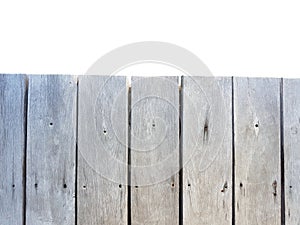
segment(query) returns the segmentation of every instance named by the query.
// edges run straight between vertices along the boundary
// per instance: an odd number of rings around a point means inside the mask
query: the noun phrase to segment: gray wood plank
[[[151,77],[145,78],[135,77],[132,79],[131,96],[131,184],[131,206],[132,224],[170,224],[174,225],[179,224],[179,178],[178,174],[179,168],[179,99],[178,77]]]
[[[39,225],[39,224],[58,225],[62,224],[71,225],[75,224],[75,161],[76,139],[76,110],[77,88],[76,77],[68,76],[45,75],[41,76],[34,75],[29,77],[28,104],[27,152],[26,214],[26,224],[30,224]]]
[[[92,224],[96,225],[101,224],[127,224],[127,153],[127,123],[128,119],[127,110],[127,96],[126,77],[92,76],[81,76],[79,79],[78,134],[78,178],[77,221],[79,225]]]
[[[196,77],[184,77],[182,84],[183,113],[182,130],[183,144],[182,149],[183,161],[183,224],[190,225],[202,224],[219,225],[232,225],[232,121],[232,78]]]
[[[279,225],[281,222],[280,210],[281,212],[281,192],[280,169],[280,79],[258,78],[234,78],[234,118],[235,140],[235,195],[236,201],[235,205],[236,225],[250,224]]]
[[[25,146],[25,97],[26,87],[25,76],[21,75],[0,75],[0,225],[18,225],[23,224],[23,217],[24,181],[23,177]]]
[[[283,97],[284,139],[284,156],[285,162],[284,166],[285,170],[285,210],[286,214],[285,216],[286,220],[285,225],[300,225],[300,158],[300,153],[299,149],[300,141],[300,137],[298,132],[300,131],[300,92],[299,94],[300,86],[300,79],[283,79]]]

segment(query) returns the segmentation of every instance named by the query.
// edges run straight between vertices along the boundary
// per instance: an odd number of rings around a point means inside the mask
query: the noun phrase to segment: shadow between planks
[[[299,96],[300,80],[294,79],[222,77],[132,77],[130,84],[127,77],[51,75],[16,75],[2,74],[0,78],[0,225],[25,224],[31,225],[50,224],[165,224],[169,225],[194,224],[273,224],[300,225],[300,181],[299,177],[300,167],[299,137],[300,119],[300,100]]]

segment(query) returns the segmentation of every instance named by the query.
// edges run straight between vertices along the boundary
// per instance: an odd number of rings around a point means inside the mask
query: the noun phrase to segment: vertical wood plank
[[[25,139],[25,115],[25,99],[26,87],[25,76],[19,75],[0,75],[0,225],[18,225],[23,224],[23,218],[24,180],[23,175],[24,171]]]
[[[234,117],[235,139],[235,194],[236,202],[235,206],[236,224],[250,224],[279,225],[281,222],[280,210],[281,212],[281,192],[280,169],[280,79],[234,78]]]
[[[183,144],[182,148],[183,162],[183,224],[190,225],[202,224],[219,225],[232,225],[232,130],[232,78],[196,77],[184,77],[182,85],[183,113],[182,130]]]
[[[285,213],[286,225],[296,225],[300,224],[300,158],[300,150],[299,152],[300,140],[299,134],[300,128],[300,92],[299,94],[300,86],[300,79],[283,79],[283,97],[284,139],[284,152],[285,166],[284,164],[285,172]]]
[[[76,139],[76,103],[77,89],[76,78],[72,76],[45,76],[29,76],[28,104],[27,153],[26,215],[26,224],[33,224],[37,225],[42,224],[60,224],[73,225],[75,221],[75,161]]]
[[[179,99],[178,77],[151,77],[146,78],[134,77],[132,81],[131,94],[131,186],[131,212],[133,225],[142,224],[170,224],[174,225],[179,224],[179,178],[178,174],[179,168]]]
[[[79,78],[78,130],[78,174],[77,187],[78,193],[77,204],[77,221],[79,225],[92,224],[127,224],[127,162],[127,116],[127,96],[126,77],[92,76],[83,76]]]

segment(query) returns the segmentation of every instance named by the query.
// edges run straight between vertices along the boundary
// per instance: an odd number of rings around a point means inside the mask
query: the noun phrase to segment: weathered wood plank
[[[77,89],[76,78],[72,76],[53,76],[29,76],[28,104],[27,152],[27,168],[26,201],[26,224],[44,224],[60,224],[73,225],[75,221],[75,161],[76,139],[76,109]]]
[[[300,128],[300,81],[299,79],[283,79],[283,114],[284,122],[283,120],[284,128],[284,157],[285,161],[284,165],[285,171],[285,210],[286,214],[285,216],[286,220],[285,225],[300,225],[300,158],[300,153],[299,149],[300,143],[300,138],[299,134]]]
[[[183,224],[190,225],[202,224],[219,225],[232,225],[232,124],[232,78],[196,77],[184,77],[182,84],[183,113],[182,130],[183,144],[182,149],[183,161]]]
[[[178,77],[153,77],[143,78],[135,77],[132,81],[131,94],[131,179],[131,206],[132,224],[170,224],[174,225],[179,224],[179,178],[178,174],[179,168],[179,98]]]
[[[0,75],[0,225],[18,225],[23,224],[24,217],[23,219],[24,180],[23,176],[24,170],[25,138],[25,102],[26,84],[25,76],[19,75]]]
[[[281,212],[281,192],[280,169],[280,79],[234,78],[234,119],[235,141],[235,191],[236,205],[235,203],[236,225],[250,224],[279,225],[281,222],[280,210]]]
[[[78,187],[78,205],[77,218],[78,224],[84,225],[87,224],[127,224],[127,153],[127,120],[127,96],[126,77],[92,76],[83,76],[79,78],[78,135]]]

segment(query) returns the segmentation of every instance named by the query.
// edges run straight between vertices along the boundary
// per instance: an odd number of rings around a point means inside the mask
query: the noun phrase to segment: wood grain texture
[[[202,224],[219,225],[232,225],[232,131],[232,78],[196,77],[184,77],[182,84],[183,114],[182,127],[183,147],[182,145],[183,157],[183,224],[190,225]]]
[[[23,177],[24,169],[25,141],[25,99],[26,87],[25,76],[19,75],[0,75],[0,225],[18,225],[23,224],[23,215],[24,181]]]
[[[76,139],[76,103],[77,89],[76,78],[72,76],[46,76],[29,76],[28,104],[27,152],[26,216],[26,224],[32,224],[37,225],[41,224],[56,225],[60,224],[73,225],[75,222],[75,161]]]
[[[283,79],[283,114],[284,122],[283,120],[284,128],[284,157],[285,161],[284,165],[285,171],[285,210],[286,214],[285,216],[286,220],[285,225],[300,225],[300,158],[300,153],[299,149],[300,143],[300,138],[299,134],[300,128],[300,92],[299,94],[300,86],[300,80],[296,79]]]
[[[131,96],[131,181],[132,186],[131,191],[131,220],[133,225],[142,224],[170,224],[174,225],[179,224],[179,178],[178,174],[179,168],[179,99],[178,77],[151,77],[145,78],[135,77],[132,79]]]
[[[280,80],[267,78],[263,79],[249,78],[234,78],[234,119],[235,141],[235,192],[236,204],[235,206],[236,224],[242,225],[246,224],[277,225],[281,224],[281,218],[280,214],[281,208],[280,157]]]
[[[81,225],[90,225],[107,224],[114,225],[127,223],[127,153],[127,120],[127,96],[126,77],[92,76],[83,76],[79,78],[78,133],[78,174],[77,221]]]

